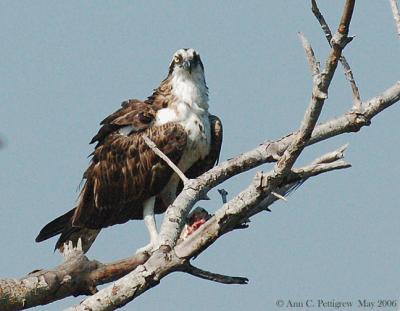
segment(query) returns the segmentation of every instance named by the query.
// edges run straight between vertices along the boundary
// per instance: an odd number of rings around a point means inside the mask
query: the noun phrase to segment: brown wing
[[[94,229],[98,229],[119,223],[123,223],[131,219],[143,219],[143,202],[161,191],[172,175],[172,171],[167,164],[163,161],[147,146],[142,137],[143,133],[153,140],[160,150],[165,154],[177,165],[186,145],[187,136],[182,126],[170,123],[160,126],[154,126],[139,132],[134,132],[127,136],[114,132],[102,139],[101,143],[96,149],[93,156],[92,163],[85,174],[86,181],[79,198],[77,207],[72,220],[73,225]]]
[[[156,112],[154,108],[155,107],[136,99],[132,99],[122,103],[122,107],[118,110],[103,120],[100,124],[102,125],[100,129],[97,134],[93,137],[90,143],[98,142],[97,147],[102,144],[104,140],[107,136],[121,128],[128,126],[131,128],[132,132],[135,132],[143,130],[151,126],[155,119]]]
[[[189,178],[195,178],[212,168],[218,162],[222,145],[223,133],[222,122],[217,116],[211,115],[209,117],[211,128],[211,147],[210,151],[208,155],[205,159],[197,161],[190,169],[186,171],[185,175]],[[179,191],[181,191],[181,187],[178,187]]]

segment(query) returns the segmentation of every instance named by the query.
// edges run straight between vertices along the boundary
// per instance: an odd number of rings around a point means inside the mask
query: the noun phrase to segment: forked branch
[[[351,86],[353,94],[353,109],[357,111],[361,110],[361,105],[362,105],[360,93],[352,72],[351,68],[344,55],[340,56],[340,61],[344,69],[345,75]],[[312,0],[312,11],[319,22],[327,40],[330,45],[332,40],[332,34],[330,28],[321,12],[320,11],[315,0]]]

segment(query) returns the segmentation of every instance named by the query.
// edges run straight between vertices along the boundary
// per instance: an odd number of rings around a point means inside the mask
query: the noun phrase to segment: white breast
[[[187,144],[184,152],[177,166],[185,173],[197,161],[206,157],[210,151],[211,139],[211,128],[209,120],[207,86],[206,88],[203,72],[189,76],[178,75],[172,77],[172,90],[175,100],[166,108],[161,109],[157,112],[155,125],[157,126],[170,122],[180,123],[187,133]],[[170,204],[174,200],[177,186],[179,182],[179,177],[174,173],[162,193],[162,198],[165,204]]]
[[[161,125],[170,122],[175,122],[181,124],[186,131],[188,139],[186,149],[178,166],[185,172],[189,168],[197,161],[208,155],[210,149],[211,139],[211,130],[209,121],[207,88],[205,83],[203,70],[199,70],[190,74],[185,74],[173,75],[171,80],[172,86],[172,93],[176,99],[167,107],[162,109],[157,112],[155,125]]]
[[[178,166],[184,173],[195,163],[199,160],[205,158],[208,154],[210,150],[211,140],[211,129],[209,119],[209,115],[207,111],[201,114],[196,113],[186,105],[182,103],[178,103],[176,109],[170,108],[165,108],[158,111],[156,119],[156,126],[170,122],[177,122],[183,126],[187,134],[187,144],[182,156],[178,164]],[[164,189],[162,190],[161,197],[165,204],[168,205],[172,203],[176,196],[176,190],[179,182],[179,178],[177,174],[173,174]]]
[[[185,130],[187,134],[187,144],[185,151],[179,164],[180,169],[185,172],[189,168],[197,161],[207,156],[210,150],[211,138],[211,130],[209,120],[209,115],[207,111],[198,107],[193,108],[186,104],[187,103],[177,102],[171,107],[165,108],[158,111],[155,125],[161,125],[170,122],[175,122],[180,124]]]

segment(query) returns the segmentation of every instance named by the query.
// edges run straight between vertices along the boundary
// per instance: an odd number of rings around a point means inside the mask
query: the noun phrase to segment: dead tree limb
[[[361,98],[359,90],[354,78],[353,73],[348,62],[347,61],[344,55],[340,56],[340,61],[344,69],[346,78],[350,82],[353,94],[353,110],[360,110],[362,102],[361,103]],[[312,0],[312,11],[315,16],[319,22],[327,40],[330,45],[332,40],[332,34],[330,28],[321,12],[320,11],[315,0]]]
[[[400,15],[398,5],[396,0],[389,0],[390,2],[391,7],[395,23],[397,29],[397,33],[399,37],[400,35]]]

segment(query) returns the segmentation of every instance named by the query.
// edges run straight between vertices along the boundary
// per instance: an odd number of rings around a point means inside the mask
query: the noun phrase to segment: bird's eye
[[[180,57],[179,56],[175,56],[174,58],[174,62],[177,63],[181,62],[180,61]]]

